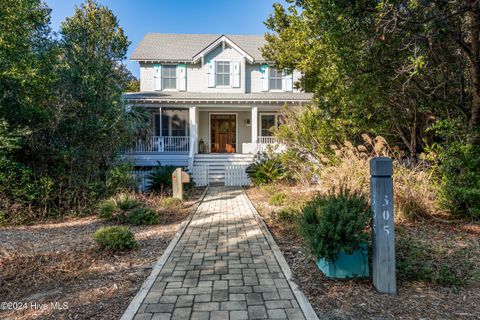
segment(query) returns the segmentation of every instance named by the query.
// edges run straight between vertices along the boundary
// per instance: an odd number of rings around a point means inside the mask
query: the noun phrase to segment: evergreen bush
[[[114,251],[121,251],[134,248],[137,246],[137,242],[135,240],[134,235],[128,228],[119,226],[115,226],[113,227],[103,227],[99,229],[95,232],[94,237],[95,241],[103,248],[108,249]]]
[[[437,199],[441,207],[448,210],[455,215],[480,220],[480,143],[466,142],[457,142],[448,146],[440,156],[441,163],[439,167],[441,178],[440,188]]]
[[[159,222],[159,218],[157,213],[152,209],[148,208],[139,207],[134,209],[129,212],[127,216],[126,221],[128,224],[137,225],[153,225],[158,223]]]
[[[342,191],[340,194],[320,195],[315,198],[304,207],[300,220],[299,231],[314,256],[318,258],[322,257],[330,261],[335,261],[341,251],[350,253],[359,248],[359,245],[367,240],[367,235],[365,231],[370,221],[370,211],[368,203],[364,197],[359,195],[353,194],[347,191]]]

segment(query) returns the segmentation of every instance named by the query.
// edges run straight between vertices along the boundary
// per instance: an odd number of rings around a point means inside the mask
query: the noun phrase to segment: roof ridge
[[[174,36],[181,35],[186,35],[205,36],[223,36],[221,35],[230,36],[238,36],[257,37],[264,37],[264,34],[244,34],[224,33],[173,33],[153,32],[147,32],[146,35],[176,35]]]

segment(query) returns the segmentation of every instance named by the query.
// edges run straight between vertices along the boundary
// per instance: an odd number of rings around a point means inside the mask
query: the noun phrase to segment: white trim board
[[[234,42],[224,35],[223,35],[206,47],[193,57],[192,62],[196,63],[201,59],[203,65],[203,60],[206,55],[217,47],[221,44],[224,45],[225,43],[235,50],[251,63],[255,62],[254,61],[254,58],[245,51],[238,46]]]

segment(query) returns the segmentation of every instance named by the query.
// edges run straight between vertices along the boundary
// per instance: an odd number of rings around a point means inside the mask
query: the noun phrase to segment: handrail
[[[137,139],[134,144],[126,153],[162,153],[189,152],[190,148],[190,136],[150,136],[144,139]]]

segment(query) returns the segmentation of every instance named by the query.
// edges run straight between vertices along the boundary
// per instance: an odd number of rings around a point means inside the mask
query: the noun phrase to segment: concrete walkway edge
[[[248,199],[247,204],[248,203],[257,221],[261,227],[274,254],[287,280],[305,316],[309,320],[317,320],[319,319],[308,299],[301,290],[298,286],[293,280],[293,275],[283,255],[270,232],[265,222],[256,209],[250,200],[245,191],[244,196]]]
[[[152,269],[151,273],[142,285],[140,289],[132,300],[120,319],[121,320],[129,320],[133,319],[148,293],[171,254],[173,250],[184,233],[198,209],[208,191],[208,186],[202,194],[196,203],[194,208],[186,220],[182,224],[172,240],[162,255],[157,261]]]

